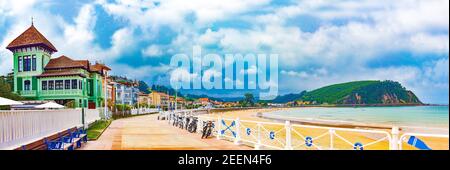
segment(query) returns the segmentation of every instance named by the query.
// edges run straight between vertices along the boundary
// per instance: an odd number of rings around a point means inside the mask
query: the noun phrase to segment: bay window
[[[71,87],[71,80],[65,80],[64,85],[65,85],[65,89],[70,89]]]
[[[52,80],[48,81],[48,90],[54,90],[54,82],[55,81]]]
[[[62,90],[63,88],[63,80],[56,80],[55,83],[55,90]]]
[[[72,79],[72,89],[77,89],[78,88],[77,84],[78,85],[77,83],[79,82],[75,79]]]
[[[42,81],[42,90],[47,90],[47,81]]]

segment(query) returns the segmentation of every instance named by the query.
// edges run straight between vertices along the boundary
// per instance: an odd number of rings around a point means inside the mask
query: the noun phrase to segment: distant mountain
[[[204,94],[200,95],[190,94],[186,94],[185,97],[189,99],[194,99],[205,98],[209,98],[210,100],[222,102],[233,102],[240,101],[244,98],[242,97],[224,97],[222,98],[212,97]]]
[[[296,100],[308,101],[313,103],[322,104],[326,103],[329,104],[398,104],[422,104],[422,103],[413,92],[405,89],[400,83],[393,81],[358,81],[332,85],[320,88],[306,93]]]
[[[177,91],[169,86],[169,87],[162,85],[157,85],[153,84],[151,87],[152,92],[153,91],[160,92],[168,94],[172,96],[176,95],[174,94],[176,93],[178,97],[185,97],[185,95],[184,95],[178,91]]]

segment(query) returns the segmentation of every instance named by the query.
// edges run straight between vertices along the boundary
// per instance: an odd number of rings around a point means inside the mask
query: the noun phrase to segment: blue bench
[[[86,143],[87,141],[87,137],[86,130],[79,128],[74,127],[65,131],[49,136],[46,137],[42,139],[20,147],[15,150],[73,150],[80,147],[82,143]]]
[[[72,140],[71,142],[75,144],[77,148],[81,147],[82,142],[86,143],[87,141],[87,135],[86,130],[84,130],[80,128],[81,129],[76,129],[76,130],[72,132],[70,129],[67,130],[69,134],[69,135]]]

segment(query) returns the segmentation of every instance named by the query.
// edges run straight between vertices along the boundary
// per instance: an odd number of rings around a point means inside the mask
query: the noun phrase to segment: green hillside
[[[393,81],[354,81],[356,82],[351,82],[339,84],[336,84],[324,87],[308,92],[299,99],[303,101],[308,101],[313,103],[322,104],[326,103],[329,104],[421,104],[420,100],[416,97],[414,93],[405,89],[400,83]]]

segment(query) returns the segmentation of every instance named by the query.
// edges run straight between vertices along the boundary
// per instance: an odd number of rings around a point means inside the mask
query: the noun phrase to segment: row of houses
[[[13,59],[14,93],[18,94],[28,100],[35,101],[47,101],[51,100],[63,105],[76,108],[81,107],[95,108],[102,107],[106,105],[111,108],[117,104],[130,105],[134,106],[139,105],[151,106],[165,109],[170,108],[182,108],[186,106],[214,107],[232,107],[236,103],[224,103],[211,100],[207,98],[202,98],[195,100],[186,100],[182,97],[171,96],[165,93],[154,91],[148,94],[139,92],[137,81],[128,80],[126,77],[109,76],[110,68],[102,63],[85,60],[79,60],[63,55],[53,59],[51,55],[58,51],[54,45],[44,36],[40,33],[32,23],[31,26],[11,42],[6,48],[13,53]]]
[[[176,107],[178,109],[188,108],[186,107],[192,108],[203,107],[207,108],[216,107],[235,107],[239,106],[239,102],[221,102],[209,99],[210,98],[200,98],[193,100],[186,100],[185,98],[177,96],[172,96],[166,93],[154,91],[152,91],[152,92],[148,94],[140,92],[138,96],[138,101],[139,105],[146,106],[155,107],[157,108],[168,109],[166,108],[173,109]]]
[[[170,95],[162,92],[153,91],[148,94],[141,92],[138,95],[138,101],[139,105],[144,105],[146,106],[160,108],[165,109],[170,108],[174,109],[175,107],[180,109],[185,107],[185,106],[189,104],[183,97],[173,96]]]

